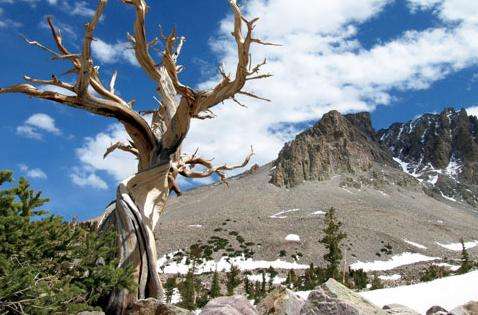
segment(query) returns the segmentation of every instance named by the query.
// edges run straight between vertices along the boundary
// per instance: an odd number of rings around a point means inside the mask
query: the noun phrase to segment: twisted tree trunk
[[[120,183],[117,189],[117,198],[114,210],[109,213],[100,223],[100,229],[111,227],[116,229],[118,253],[120,267],[133,266],[133,274],[138,286],[134,292],[129,292],[125,289],[116,291],[110,296],[107,308],[108,313],[115,314],[123,314],[128,306],[138,300],[153,297],[159,299],[163,299],[163,290],[158,273],[156,244],[153,232],[158,221],[159,215],[165,206],[169,192],[168,176],[170,165],[166,164],[140,173]]]

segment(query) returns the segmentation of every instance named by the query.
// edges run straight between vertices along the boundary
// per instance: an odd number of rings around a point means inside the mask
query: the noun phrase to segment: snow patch
[[[462,244],[460,243],[453,243],[445,244],[438,242],[436,242],[436,244],[446,249],[453,251],[461,251],[462,249]],[[466,249],[470,249],[475,247],[478,246],[478,242],[476,239],[475,241],[471,241],[467,242],[464,243]]]
[[[388,304],[401,304],[409,307],[424,315],[430,307],[435,305],[439,305],[449,310],[473,300],[478,300],[478,291],[475,284],[478,283],[478,271],[474,271],[469,273],[461,275],[447,277],[427,282],[406,286],[369,291],[358,293],[363,297],[380,308]]]
[[[439,266],[437,267],[442,267],[450,269],[452,271],[456,271],[461,267],[457,265],[454,265],[446,263],[436,263],[433,265]]]
[[[380,260],[369,262],[364,262],[358,261],[350,265],[350,268],[355,270],[362,269],[366,272],[375,271],[384,271],[393,269],[404,265],[408,265],[413,264],[418,262],[422,262],[436,260],[441,259],[437,257],[431,257],[416,253],[405,252],[398,255],[392,256],[389,260],[385,261]]]
[[[441,196],[447,200],[454,202],[456,202],[456,199],[453,198],[448,196],[444,195],[442,191],[440,191]]]
[[[311,214],[312,215],[324,215],[325,213],[326,212],[322,211],[318,210],[320,211],[316,211]]]
[[[296,234],[290,234],[285,237],[286,242],[287,241],[292,242],[300,242],[301,240],[300,241],[300,236]]]
[[[256,260],[242,256],[243,257],[223,257],[218,261],[213,261],[213,260],[204,262],[197,265],[195,270],[195,274],[201,274],[215,271],[215,270],[227,272],[230,271],[232,265],[236,266],[242,271],[261,269],[265,269],[272,267],[275,269],[282,269],[286,270],[293,269],[306,269],[310,267],[307,265],[289,262],[278,259],[274,261]],[[186,263],[186,257],[178,262],[168,259],[178,252],[173,252],[158,259],[158,272],[164,274],[187,274],[192,265]]]
[[[404,242],[417,248],[426,250],[427,248],[427,247],[418,243],[413,242],[406,239],[403,239]]]
[[[399,274],[393,274],[391,275],[381,275],[377,277],[380,279],[386,281],[395,281],[401,279],[401,275]]]
[[[300,209],[288,209],[290,210],[285,210],[277,213],[270,216],[270,218],[277,219],[284,219],[288,217],[284,214],[286,214],[294,212],[300,211]]]
[[[248,275],[247,278],[252,282],[262,282],[263,278],[262,279],[262,274],[256,274],[252,275]],[[281,284],[285,282],[286,280],[286,278],[275,276],[272,281],[273,284]],[[266,274],[265,276],[265,280],[267,284],[270,280],[270,275]]]
[[[189,225],[189,227],[194,228],[202,228],[203,226],[199,224],[192,224],[194,225]]]

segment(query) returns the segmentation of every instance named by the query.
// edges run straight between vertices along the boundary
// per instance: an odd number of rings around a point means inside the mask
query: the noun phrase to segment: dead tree
[[[149,124],[141,114],[133,109],[134,101],[128,102],[115,93],[116,72],[107,86],[103,83],[97,66],[92,61],[91,44],[94,39],[94,32],[106,6],[107,0],[100,0],[94,15],[87,25],[80,53],[71,52],[63,43],[60,30],[54,26],[51,17],[47,20],[56,48],[53,49],[39,42],[26,39],[27,43],[40,48],[52,55],[52,59],[70,62],[73,67],[67,72],[76,76],[75,82],[67,83],[54,74],[50,79],[37,79],[25,75],[25,83],[0,89],[0,93],[19,93],[36,98],[49,100],[99,115],[114,118],[123,125],[130,138],[129,143],[116,143],[106,150],[105,157],[114,150],[123,150],[136,156],[138,160],[138,170],[136,174],[120,183],[117,192],[116,208],[113,214],[117,233],[118,251],[121,267],[132,263],[138,284],[137,292],[115,292],[110,300],[110,310],[120,314],[133,301],[149,297],[162,298],[163,292],[157,269],[157,256],[155,240],[153,233],[171,190],[181,193],[175,181],[178,175],[190,178],[201,178],[216,174],[224,180],[225,172],[243,167],[248,163],[253,153],[249,153],[243,162],[237,165],[227,165],[214,166],[211,161],[197,156],[182,154],[181,145],[189,130],[191,119],[210,119],[214,117],[211,109],[229,98],[240,104],[235,96],[240,95],[263,99],[243,89],[247,81],[269,77],[271,75],[258,73],[265,61],[253,67],[249,50],[252,44],[270,45],[253,37],[254,26],[258,19],[247,20],[242,14],[235,0],[229,0],[234,19],[233,36],[237,45],[238,59],[235,76],[231,77],[220,67],[221,81],[211,90],[196,90],[182,83],[179,78],[182,68],[177,62],[186,38],[177,35],[175,31],[168,35],[148,41],[145,29],[145,19],[148,8],[145,0],[123,0],[124,4],[134,8],[136,15],[133,34],[128,36],[138,62],[146,74],[155,82],[159,96],[155,109],[147,112],[153,116]],[[148,51],[161,40],[165,43],[161,62],[156,62]],[[55,86],[55,91],[45,89],[44,86]]]

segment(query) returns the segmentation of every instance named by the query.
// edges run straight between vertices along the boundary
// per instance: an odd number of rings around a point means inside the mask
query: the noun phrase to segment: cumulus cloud
[[[434,27],[421,31],[409,30],[392,39],[369,48],[363,47],[357,35],[362,23],[369,21],[384,11],[392,0],[296,0],[292,8],[289,0],[250,0],[244,4],[243,10],[248,17],[261,17],[255,31],[255,36],[269,42],[280,43],[282,47],[256,46],[251,54],[258,63],[267,57],[268,63],[263,70],[275,75],[271,79],[251,82],[245,89],[273,100],[267,103],[248,98],[240,100],[249,107],[241,108],[229,101],[213,109],[218,119],[193,122],[183,149],[193,152],[199,146],[201,155],[214,158],[217,163],[240,161],[252,144],[256,152],[255,162],[262,164],[274,159],[285,141],[289,140],[301,129],[294,127],[320,118],[322,114],[332,109],[338,110],[342,113],[374,109],[378,106],[388,105],[395,99],[394,91],[411,91],[427,89],[435,82],[453,73],[478,64],[478,2],[459,0],[408,0],[410,10],[430,10],[442,21]],[[237,52],[235,44],[231,36],[232,20],[230,16],[221,21],[219,34],[212,39],[211,47],[229,72],[234,73]],[[123,58],[109,44],[98,42],[104,63]],[[82,155],[99,154],[93,145]],[[200,87],[212,87],[217,79],[201,83]],[[99,169],[110,168],[100,164]],[[115,136],[108,130],[109,137]]]
[[[108,187],[107,183],[97,175],[93,172],[86,170],[78,168],[74,168],[70,176],[71,179],[74,184],[81,187],[90,187],[101,190],[106,190]]]
[[[38,113],[29,117],[22,125],[18,126],[16,130],[18,135],[34,139],[39,140],[43,139],[42,132],[50,133],[56,135],[60,135],[61,133],[60,129],[56,127],[54,119],[50,116],[46,114],[42,113]]]
[[[110,44],[105,42],[100,39],[96,39],[96,40],[92,42],[92,51],[95,57],[102,62],[108,64],[124,61],[129,63],[135,66],[139,66],[132,49],[130,44],[126,42],[118,42],[115,44]]]
[[[477,4],[466,1],[450,0],[434,4],[434,13],[444,21],[441,25],[422,31],[409,30],[399,37],[368,49],[362,46],[356,35],[361,23],[369,20],[381,13],[390,1],[356,0],[345,0],[315,1],[301,0],[295,1],[293,10],[287,0],[268,1],[262,0],[253,0],[246,3],[243,9],[248,17],[261,17],[256,30],[256,37],[284,45],[280,47],[255,47],[252,56],[258,61],[268,58],[264,71],[275,75],[271,79],[252,82],[246,89],[272,100],[270,104],[248,99],[242,101],[248,105],[248,109],[239,109],[229,101],[215,109],[218,118],[210,121],[194,121],[184,147],[190,150],[198,146],[206,155],[215,156],[218,162],[239,159],[238,148],[246,149],[252,143],[257,151],[256,162],[264,163],[274,159],[285,141],[291,139],[297,130],[273,132],[283,125],[319,119],[324,112],[334,109],[344,112],[374,110],[376,106],[390,104],[394,99],[393,90],[411,91],[429,88],[432,84],[450,74],[478,63],[478,29],[473,19],[478,15],[473,13]],[[234,72],[236,56],[235,46],[230,34],[232,22],[230,16],[221,23],[220,36],[211,43],[230,73]],[[202,86],[211,86],[213,82],[204,82]],[[423,5],[415,9],[426,9]],[[447,23],[452,20],[459,23]]]
[[[137,169],[137,162],[134,156],[118,150],[108,155],[107,159],[103,159],[103,156],[107,148],[118,141],[127,142],[128,137],[122,126],[119,124],[113,124],[106,131],[99,134],[92,138],[86,138],[84,145],[76,150],[77,157],[81,162],[83,166],[89,169],[97,170],[106,172],[118,181],[125,179],[135,173]]]
[[[32,179],[47,179],[47,177],[46,173],[42,170],[38,168],[32,168],[34,169],[29,168],[26,164],[19,164],[20,171],[26,175],[28,177]]]

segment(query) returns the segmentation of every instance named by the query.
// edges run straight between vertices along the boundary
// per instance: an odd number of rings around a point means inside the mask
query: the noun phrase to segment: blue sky
[[[293,8],[288,0],[249,0],[241,3],[247,16],[262,16],[256,29],[258,37],[284,45],[280,47],[257,47],[252,53],[257,62],[267,57],[269,61],[264,70],[276,75],[266,81],[254,83],[248,89],[273,100],[267,103],[244,99],[249,108],[244,109],[227,102],[216,110],[218,117],[212,121],[194,123],[184,150],[193,150],[198,146],[203,155],[216,158],[218,162],[240,160],[251,143],[257,152],[255,162],[264,163],[273,159],[284,142],[290,139],[308,122],[317,120],[328,110],[337,109],[344,113],[365,110],[371,110],[374,125],[378,130],[396,121],[405,121],[425,112],[440,112],[444,107],[473,108],[478,102],[478,4],[462,0],[296,0]],[[135,161],[117,152],[104,162],[102,156],[107,145],[126,136],[115,121],[44,101],[29,99],[20,95],[0,95],[0,136],[3,152],[0,156],[0,168],[13,169],[17,175],[26,176],[51,199],[50,210],[67,218],[78,217],[82,219],[99,214],[107,203],[113,199],[116,182],[135,171]],[[66,45],[75,51],[81,45],[83,26],[88,20],[97,1],[49,0],[0,0],[0,87],[21,82],[23,75],[46,79],[53,73],[60,75],[69,69],[67,63],[52,61],[45,52],[27,45],[17,34],[22,34],[53,47],[44,18],[51,14],[62,31]],[[159,23],[166,32],[174,26],[188,39],[179,60],[185,67],[181,80],[194,87],[208,87],[216,80],[218,63],[224,63],[227,70],[234,68],[234,45],[229,35],[231,28],[227,0],[152,0],[148,18],[148,32],[151,36],[159,34]],[[127,100],[136,99],[137,109],[152,108],[155,88],[134,61],[126,40],[126,33],[132,29],[133,10],[119,1],[110,0],[104,18],[95,33],[94,51],[95,61],[101,68],[105,81],[118,69],[117,91]],[[75,79],[64,75],[66,81]]]

